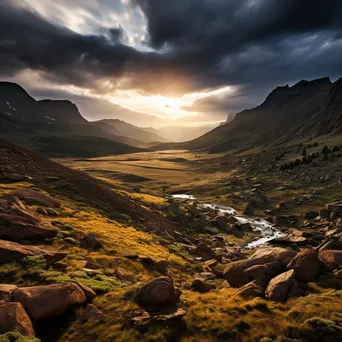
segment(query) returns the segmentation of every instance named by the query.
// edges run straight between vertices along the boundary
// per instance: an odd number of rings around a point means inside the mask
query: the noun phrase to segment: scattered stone
[[[276,277],[271,280],[266,289],[265,295],[267,299],[279,302],[285,302],[288,298],[293,297],[300,296],[301,292],[297,281],[295,277],[295,270],[289,270],[288,272],[282,273]]]
[[[330,212],[328,210],[322,209],[319,211],[319,216],[322,218],[329,218],[330,216]]]
[[[195,252],[195,253],[201,257],[202,259],[206,261],[211,259],[215,259],[216,257],[215,253],[213,252],[211,248],[210,248],[205,244],[202,242],[196,247]]]
[[[21,303],[0,303],[0,335],[8,332],[17,331],[25,336],[34,336],[35,334],[31,321],[29,317],[23,307]]]
[[[205,260],[204,265],[210,268],[215,268],[213,267],[217,266],[218,262],[216,259],[211,259],[206,261]]]
[[[47,210],[42,207],[37,207],[36,211],[40,214],[47,216],[48,215]]]
[[[79,282],[75,282],[81,289],[84,293],[88,301],[92,301],[97,295],[96,294],[92,289],[85,285]]]
[[[84,314],[87,320],[98,321],[104,321],[105,317],[104,315],[96,306],[92,304],[88,304],[84,311]]]
[[[195,277],[200,279],[207,280],[212,280],[216,278],[216,275],[214,273],[210,272],[201,272],[203,273],[199,273],[195,274]]]
[[[259,282],[255,280],[246,284],[242,287],[236,291],[235,296],[240,296],[245,299],[248,299],[258,297],[264,297],[264,287],[258,283]]]
[[[97,236],[95,233],[90,233],[86,235],[80,240],[80,247],[86,249],[90,251],[93,251],[101,248],[102,246],[101,242],[98,241]]]
[[[305,216],[305,218],[310,219],[314,219],[318,217],[319,216],[319,212],[310,210],[310,211],[307,212]]]
[[[127,271],[124,268],[120,267],[119,266],[115,272],[116,276],[121,280],[129,282],[134,283],[134,278],[132,274]]]
[[[31,240],[51,238],[55,237],[58,233],[58,229],[52,227],[46,227],[41,226],[27,218],[22,217],[13,215],[4,214],[0,214],[0,238],[3,238],[17,241],[24,240]]]
[[[334,271],[332,270],[338,269],[342,267],[342,251],[340,250],[324,250],[321,252],[319,252],[319,258],[329,270]]]
[[[57,200],[41,192],[30,189],[26,189],[22,188],[23,189],[18,189],[16,190],[11,194],[22,200],[28,204],[37,205],[42,205],[48,207],[55,208],[59,208],[61,207],[61,203]]]
[[[210,226],[205,226],[204,228],[204,232],[206,232],[212,234],[217,234],[219,233],[218,229],[215,228]]]
[[[2,301],[6,302],[10,302],[11,300],[12,292],[17,289],[17,286],[9,284],[0,284],[0,302]]]
[[[186,315],[186,310],[179,308],[178,309],[170,310],[160,313],[154,315],[143,310],[137,310],[131,314],[134,316],[129,318],[129,323],[131,323],[134,327],[139,328],[146,328],[150,326],[160,325],[164,325],[169,329],[172,327],[178,331],[185,326],[181,325],[183,317]]]
[[[165,275],[166,275],[168,271],[167,272],[168,262],[165,260],[161,260],[159,261],[154,263],[154,266],[157,271]]]
[[[174,287],[173,282],[170,277],[162,276],[149,281],[144,282],[137,290],[134,295],[134,300],[142,307],[147,310],[154,311],[163,308],[175,307],[175,306],[179,299],[180,293],[178,293]]]
[[[205,293],[210,291],[216,288],[217,287],[213,284],[204,281],[201,279],[198,278],[194,279],[192,283],[192,287],[197,291],[202,292],[200,293]]]
[[[315,250],[308,249],[297,254],[290,262],[287,266],[287,270],[294,269],[297,281],[302,282],[310,282],[314,280],[318,274],[319,270],[319,263],[318,254]]]
[[[326,205],[327,210],[332,213],[332,212],[338,215],[342,214],[342,203],[331,203]]]
[[[45,250],[38,247],[22,245],[17,243],[1,240],[0,241],[0,264],[14,261],[18,261],[23,258],[27,256],[36,255],[43,255],[46,261],[49,265],[53,264],[61,260],[66,257],[66,253]]]
[[[248,203],[244,209],[243,212],[244,215],[251,216],[254,214],[253,206],[252,203]]]
[[[36,321],[41,319],[52,318],[61,315],[71,307],[77,304],[82,304],[86,302],[86,296],[81,288],[75,283],[65,283],[61,284],[56,284],[44,286],[26,287],[19,288],[14,291],[12,296],[14,301],[19,302],[23,305],[32,320]]]

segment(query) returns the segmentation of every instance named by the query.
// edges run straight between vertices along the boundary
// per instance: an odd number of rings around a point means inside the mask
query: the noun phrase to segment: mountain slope
[[[118,119],[104,119],[98,121],[92,122],[92,125],[99,127],[113,134],[127,138],[134,139],[146,143],[161,142],[165,142],[169,141],[169,140],[156,133],[130,124]]]
[[[21,145],[52,156],[60,155],[75,156],[96,156],[112,154],[132,153],[141,151],[143,150],[137,147],[145,145],[141,141],[114,134],[99,127],[93,125],[83,118],[76,105],[69,101],[59,101],[47,100],[37,101],[30,96],[22,87],[14,83],[4,82],[0,82],[0,132],[1,136],[13,142]]]
[[[212,152],[219,152],[231,149],[247,149],[257,146],[279,144],[301,138],[311,138],[319,135],[338,134],[342,132],[342,100],[342,79],[332,84],[328,78],[323,78],[312,81],[302,81],[291,87],[287,86],[277,88],[271,92],[263,103],[255,108],[238,113],[232,121],[213,130],[199,138],[176,146],[171,144],[158,146],[157,148],[203,149]]]

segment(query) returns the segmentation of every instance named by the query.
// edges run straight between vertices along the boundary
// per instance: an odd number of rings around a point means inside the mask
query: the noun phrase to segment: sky
[[[275,87],[328,76],[334,81],[342,76],[342,1],[334,0],[74,0],[0,0],[0,79],[20,83],[34,98],[68,99],[77,104],[83,116],[90,120],[106,118],[118,118],[139,126],[183,125],[188,126],[210,125],[225,121],[228,115],[260,104]]]

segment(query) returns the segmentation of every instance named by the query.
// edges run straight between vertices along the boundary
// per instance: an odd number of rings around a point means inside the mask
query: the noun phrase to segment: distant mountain
[[[213,129],[216,126],[210,125],[206,126],[195,127],[187,126],[165,126],[157,129],[158,134],[159,134],[164,137],[170,141],[183,142],[198,138],[199,137]]]
[[[176,146],[171,144],[157,147],[161,148],[201,149],[213,152],[219,152],[231,149],[246,149],[264,145],[279,144],[296,139],[313,138],[322,135],[342,133],[342,78],[333,84],[328,77],[311,81],[301,81],[293,86],[278,87],[271,92],[263,103],[255,108],[242,111],[230,122],[219,127],[196,139]]]
[[[0,82],[0,132],[1,136],[11,141],[44,153],[54,155],[61,155],[67,152],[62,141],[69,144],[69,152],[66,154],[77,156],[86,154],[92,156],[138,152],[146,144],[136,139],[132,139],[125,137],[121,134],[116,135],[108,131],[89,123],[80,113],[76,105],[69,101],[59,101],[47,100],[37,101],[33,98],[21,87],[14,83],[4,82]]]
[[[159,131],[152,129],[150,130],[145,128],[141,128],[125,122],[121,120],[117,119],[104,119],[98,121],[92,122],[92,124],[105,130],[113,134],[120,136],[124,136],[124,137],[138,140],[148,144],[151,143],[162,142],[166,142],[171,141],[163,137],[157,133]]]

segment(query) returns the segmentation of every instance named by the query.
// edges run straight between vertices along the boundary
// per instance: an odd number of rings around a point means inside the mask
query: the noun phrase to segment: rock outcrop
[[[16,190],[11,194],[28,204],[35,205],[42,205],[47,207],[56,208],[60,208],[61,206],[61,202],[41,192],[35,190],[22,188]]]
[[[180,294],[175,288],[172,280],[168,277],[162,276],[146,282],[141,285],[137,290],[134,295],[134,300],[142,307],[147,310],[156,311],[163,308],[175,307],[179,299]]]
[[[12,295],[14,301],[21,303],[33,321],[37,320],[56,317],[64,313],[71,307],[77,304],[81,304],[85,303],[87,299],[82,289],[76,283],[64,283],[62,284],[56,284],[44,286],[26,287],[19,288],[14,291]]]
[[[25,336],[34,336],[35,334],[31,321],[29,317],[23,307],[20,303],[0,303],[0,334],[13,331],[17,331]]]
[[[318,254],[316,251],[308,249],[297,254],[290,262],[287,267],[288,270],[293,269],[295,270],[295,274],[296,278],[299,282],[309,282],[313,281],[316,277],[319,271],[319,263]]]

